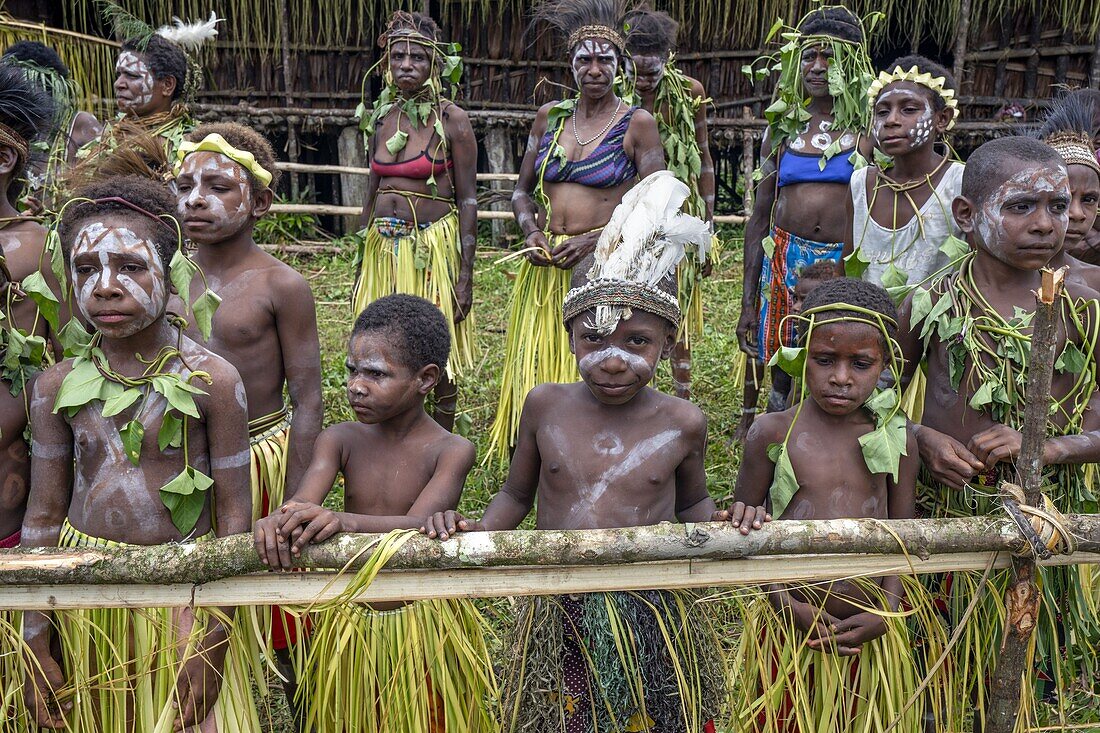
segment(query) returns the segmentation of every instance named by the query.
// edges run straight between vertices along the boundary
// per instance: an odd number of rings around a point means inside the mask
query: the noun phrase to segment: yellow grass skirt
[[[743,626],[732,668],[733,684],[746,698],[735,714],[732,730],[760,733],[881,733],[897,721],[896,733],[920,733],[924,714],[936,716],[935,730],[961,730],[966,701],[949,698],[948,672],[939,670],[922,693],[916,694],[926,668],[939,657],[946,644],[946,634],[927,596],[916,581],[904,577],[907,598],[915,610],[886,616],[887,633],[863,646],[860,654],[850,658],[809,649],[807,634],[798,630],[759,591],[738,599]]]
[[[24,704],[23,681],[26,648],[23,642],[22,619],[22,611],[0,611],[0,733],[24,733],[32,728],[29,724]]]
[[[63,669],[67,680],[66,688],[55,692],[60,699],[73,702],[73,709],[67,714],[68,730],[78,733],[93,731],[100,733],[166,733],[171,731],[177,713],[175,695],[178,669],[192,656],[207,621],[219,616],[215,610],[195,609],[195,621],[189,633],[181,633],[182,608],[121,609],[62,610],[54,613],[54,625],[61,644]],[[250,733],[260,729],[247,670],[248,653],[237,634],[231,634],[224,665],[221,691],[212,713],[219,733]],[[58,546],[72,548],[125,546],[120,543],[93,537],[73,528],[66,519]],[[127,723],[127,710],[131,710],[135,721],[131,729]],[[197,541],[211,538],[211,533]]]
[[[341,604],[313,615],[314,628],[298,690],[309,730],[349,733],[397,733],[438,731],[447,733],[490,732],[499,730],[493,662],[488,646],[491,631],[473,603],[467,600],[432,600],[415,602],[395,610],[378,612],[360,604]]]
[[[572,271],[550,266],[534,266],[525,259],[519,263],[511,301],[501,382],[501,391],[495,420],[491,430],[489,456],[495,455],[501,462],[505,462],[517,436],[520,417],[527,394],[535,387],[544,383],[574,383],[580,379],[575,359],[569,345],[569,335],[562,323],[564,299],[569,290]],[[551,250],[571,235],[547,235]]]
[[[702,268],[695,254],[695,249],[691,248],[677,270],[678,298],[682,316],[677,338],[678,342],[683,343],[689,350],[693,348],[693,344],[702,337],[704,324],[702,276]],[[716,235],[712,237],[710,258],[714,260],[718,255],[719,241]]]
[[[406,222],[389,236],[383,233],[387,220],[377,220],[360,233],[363,238],[360,254],[360,273],[352,296],[353,318],[357,317],[368,304],[382,297],[396,293],[416,295],[435,303],[443,313],[450,331],[451,349],[447,367],[449,375],[458,378],[474,364],[476,351],[474,318],[471,313],[456,326],[454,322],[454,288],[460,272],[461,253],[458,216],[454,211],[422,229]]]

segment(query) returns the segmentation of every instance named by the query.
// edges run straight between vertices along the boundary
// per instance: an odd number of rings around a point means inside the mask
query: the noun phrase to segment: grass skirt
[[[529,598],[520,601],[504,691],[504,730],[532,733],[644,731],[700,733],[726,706],[725,664],[716,632],[691,593],[680,591],[640,591]]]
[[[796,629],[785,615],[776,610],[761,592],[737,599],[743,624],[733,666],[734,685],[746,698],[737,714],[731,729],[759,733],[880,733],[897,721],[896,733],[920,733],[924,715],[936,716],[936,730],[959,730],[965,713],[962,701],[950,699],[949,670],[938,669],[923,692],[916,694],[926,669],[939,657],[947,639],[927,595],[916,581],[903,577],[910,611],[886,616],[887,633],[863,646],[860,654],[849,658],[808,648],[808,634]]]
[[[495,455],[502,462],[507,461],[509,450],[515,443],[522,409],[527,395],[534,387],[544,383],[574,383],[580,379],[575,359],[569,347],[569,335],[562,323],[564,299],[570,287],[571,271],[549,266],[542,267],[534,266],[524,259],[519,264],[511,301],[501,382],[501,391],[496,416],[491,430],[489,456]],[[549,244],[552,249],[568,239],[570,235],[548,235]]]
[[[450,375],[459,379],[464,371],[471,369],[475,360],[475,327],[473,315],[469,314],[457,326],[454,322],[454,288],[459,276],[461,256],[458,216],[453,212],[421,229],[411,223],[377,219],[361,233],[359,276],[352,295],[353,318],[358,316],[368,304],[382,297],[396,293],[416,295],[432,302],[440,308],[448,325],[451,339],[451,349],[447,368]]]
[[[219,616],[216,610],[196,609],[190,633],[181,630],[183,608],[111,609],[54,611],[54,626],[62,649],[62,667],[67,681],[66,688],[54,692],[60,700],[72,701],[74,707],[66,716],[69,731],[108,733],[168,733],[178,712],[174,706],[177,671],[192,656],[207,621]],[[224,665],[221,691],[212,713],[220,733],[249,733],[260,730],[247,669],[248,652],[237,634],[231,634]],[[122,544],[93,537],[74,529],[66,520],[59,542],[60,547],[116,547]],[[127,709],[130,705],[135,719],[132,728],[127,722]],[[34,729],[29,723],[23,730]]]
[[[331,607],[314,616],[313,632],[299,690],[301,705],[307,708],[306,721],[310,730],[351,733],[404,733],[412,731],[481,732],[498,731],[498,712],[495,708],[496,685],[487,640],[491,634],[476,607],[469,600],[432,600],[416,602],[392,611],[377,612],[356,603]]]

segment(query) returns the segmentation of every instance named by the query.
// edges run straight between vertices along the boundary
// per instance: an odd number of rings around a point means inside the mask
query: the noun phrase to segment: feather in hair
[[[155,32],[167,40],[191,52],[199,50],[206,42],[214,39],[218,34],[217,24],[223,20],[217,17],[216,12],[212,11],[208,20],[189,23],[184,23],[179,17],[173,17],[173,25],[164,25]]]

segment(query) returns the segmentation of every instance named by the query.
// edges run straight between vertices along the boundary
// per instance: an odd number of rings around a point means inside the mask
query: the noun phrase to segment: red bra
[[[453,161],[449,158],[439,161],[430,158],[426,150],[419,155],[406,161],[386,163],[379,161],[371,161],[371,169],[381,177],[391,177],[424,180],[453,168]]]

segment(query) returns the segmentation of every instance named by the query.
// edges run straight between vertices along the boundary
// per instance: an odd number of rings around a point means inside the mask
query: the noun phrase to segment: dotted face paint
[[[110,227],[98,222],[88,223],[77,235],[70,257],[70,265],[74,274],[79,295],[78,306],[84,317],[102,331],[110,331],[109,335],[116,338],[124,338],[139,332],[154,322],[164,311],[167,305],[167,298],[165,270],[154,244],[125,227]],[[111,304],[110,299],[97,296],[114,288],[120,289],[137,303],[139,315],[135,318],[112,321],[107,319],[121,315],[131,315],[125,302]],[[142,267],[149,272],[148,285],[140,284],[136,279]],[[117,329],[110,327],[115,322],[120,323]]]

